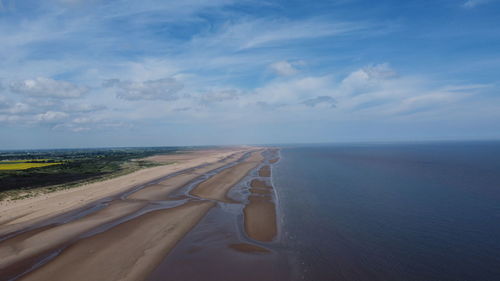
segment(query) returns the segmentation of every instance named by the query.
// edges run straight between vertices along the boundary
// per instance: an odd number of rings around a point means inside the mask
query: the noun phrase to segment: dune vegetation
[[[21,199],[39,193],[51,192],[106,178],[112,177],[132,172],[144,168],[163,164],[142,160],[142,158],[153,155],[177,152],[179,148],[167,147],[158,147],[156,148],[120,148],[98,149],[67,149],[45,150],[15,151],[0,151],[0,200],[11,199]]]

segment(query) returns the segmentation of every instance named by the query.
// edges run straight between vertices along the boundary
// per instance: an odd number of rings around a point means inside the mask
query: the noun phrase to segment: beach
[[[212,209],[239,207],[243,215],[244,231],[247,241],[227,241],[224,249],[248,254],[257,253],[273,255],[271,250],[250,241],[272,242],[277,236],[276,206],[271,192],[272,186],[263,182],[269,180],[271,158],[263,156],[271,150],[252,147],[230,148],[192,151],[188,153],[152,156],[146,160],[168,164],[142,170],[119,177],[30,199],[2,203],[0,211],[0,276],[10,280],[145,280],[164,260],[175,247]],[[230,196],[233,187],[241,183],[244,179],[248,180],[246,197]],[[265,178],[261,178],[263,169]]]

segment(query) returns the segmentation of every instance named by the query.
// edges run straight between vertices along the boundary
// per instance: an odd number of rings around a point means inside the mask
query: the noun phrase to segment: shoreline
[[[178,165],[173,170],[171,165],[152,168],[158,173],[148,172],[148,181],[144,182],[145,178],[132,180],[131,174],[121,177],[119,183],[127,183],[88,197],[94,199],[94,207],[71,192],[61,193],[47,199],[30,200],[3,211],[4,217],[6,213],[17,211],[22,205],[40,203],[41,214],[34,214],[31,210],[0,224],[0,250],[0,267],[0,275],[15,279],[31,280],[87,280],[90,271],[94,280],[133,280],[146,278],[178,243],[215,207],[219,208],[223,205],[246,206],[258,212],[244,213],[245,233],[251,239],[270,242],[277,237],[276,205],[271,201],[272,207],[268,205],[256,204],[254,198],[245,203],[233,199],[228,193],[252,171],[258,174],[262,165],[270,166],[269,157],[263,154],[270,149],[254,148],[245,148],[238,150],[234,150],[196,157]],[[249,254],[258,252],[276,255],[257,244],[240,241],[227,249]],[[71,211],[66,205],[60,206],[52,203],[65,199],[77,204]],[[68,269],[77,259],[81,270],[77,271]],[[271,219],[265,220],[266,229],[261,229],[262,215]],[[246,221],[257,219],[258,224],[248,227]],[[102,266],[109,259],[114,260],[111,268]],[[84,191],[92,193],[98,187],[93,186]],[[264,232],[265,240],[254,234]],[[92,252],[91,258],[88,257],[88,251]],[[85,210],[85,205],[91,209]],[[171,173],[165,174],[166,169]]]

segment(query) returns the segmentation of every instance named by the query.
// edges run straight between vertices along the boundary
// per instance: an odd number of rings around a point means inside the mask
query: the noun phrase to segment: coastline
[[[216,162],[228,157],[232,154],[247,150],[243,149],[232,151],[201,151],[193,152],[193,157],[185,159],[176,163],[144,169],[118,177],[76,187],[51,193],[44,194],[31,198],[9,201],[0,201],[0,235],[5,234],[5,228],[17,225],[21,228],[24,226],[54,215],[82,207],[97,200],[123,192],[151,181],[160,177],[204,164]],[[165,155],[164,159],[169,155]]]
[[[276,205],[251,204],[254,200],[242,201],[229,197],[228,192],[251,173],[257,173],[262,165],[269,165],[269,157],[263,157],[264,150],[260,148],[241,148],[228,151],[211,152],[185,159],[175,165],[161,166],[143,170],[111,180],[53,194],[44,198],[35,198],[13,203],[7,208],[1,210],[3,224],[0,224],[0,258],[0,274],[12,279],[29,280],[68,280],[86,280],[91,272],[96,280],[134,280],[146,278],[181,239],[206,216],[212,208],[227,204],[235,206],[247,205],[258,212],[250,215],[245,212],[244,220],[254,220],[263,215],[273,219],[264,221],[259,219],[249,227],[245,227],[245,231],[250,239],[270,242],[277,236]],[[233,243],[232,251],[256,252],[276,254],[253,243]],[[116,259],[112,269],[101,265],[111,259]],[[68,269],[78,259],[80,271]],[[266,232],[264,240],[254,233]],[[92,258],[84,258],[88,252],[92,251]],[[266,225],[264,231],[261,227],[262,222]]]

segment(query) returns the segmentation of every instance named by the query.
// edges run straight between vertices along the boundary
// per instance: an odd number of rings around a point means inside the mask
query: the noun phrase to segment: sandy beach
[[[236,149],[212,150],[206,150],[196,151],[189,153],[156,156],[151,159],[162,163],[167,163],[171,162],[172,164],[140,170],[130,174],[115,178],[82,186],[43,195],[33,198],[23,200],[9,201],[0,201],[0,235],[20,229],[49,217],[82,207],[98,199],[114,195],[163,176],[204,164],[217,162],[236,153],[249,150],[244,148],[234,148]]]
[[[98,280],[143,280],[180,238],[195,225],[215,203],[209,202],[197,202],[166,210],[153,211],[115,227],[107,231],[79,241],[68,248],[56,259],[21,279],[23,280],[73,280],[77,281]]]
[[[148,161],[170,164],[139,171],[120,177],[26,200],[2,203],[0,211],[0,276],[7,279],[24,280],[144,280],[177,243],[217,204],[241,204],[228,196],[229,190],[264,161],[263,149],[242,147],[229,149],[197,151],[180,154],[149,156]],[[271,241],[276,235],[276,219],[274,203],[268,198],[273,188],[261,180],[253,180],[250,186],[251,195],[244,210],[245,230],[250,238],[261,241]],[[240,252],[268,252],[267,249],[249,243],[235,243],[228,247]]]

